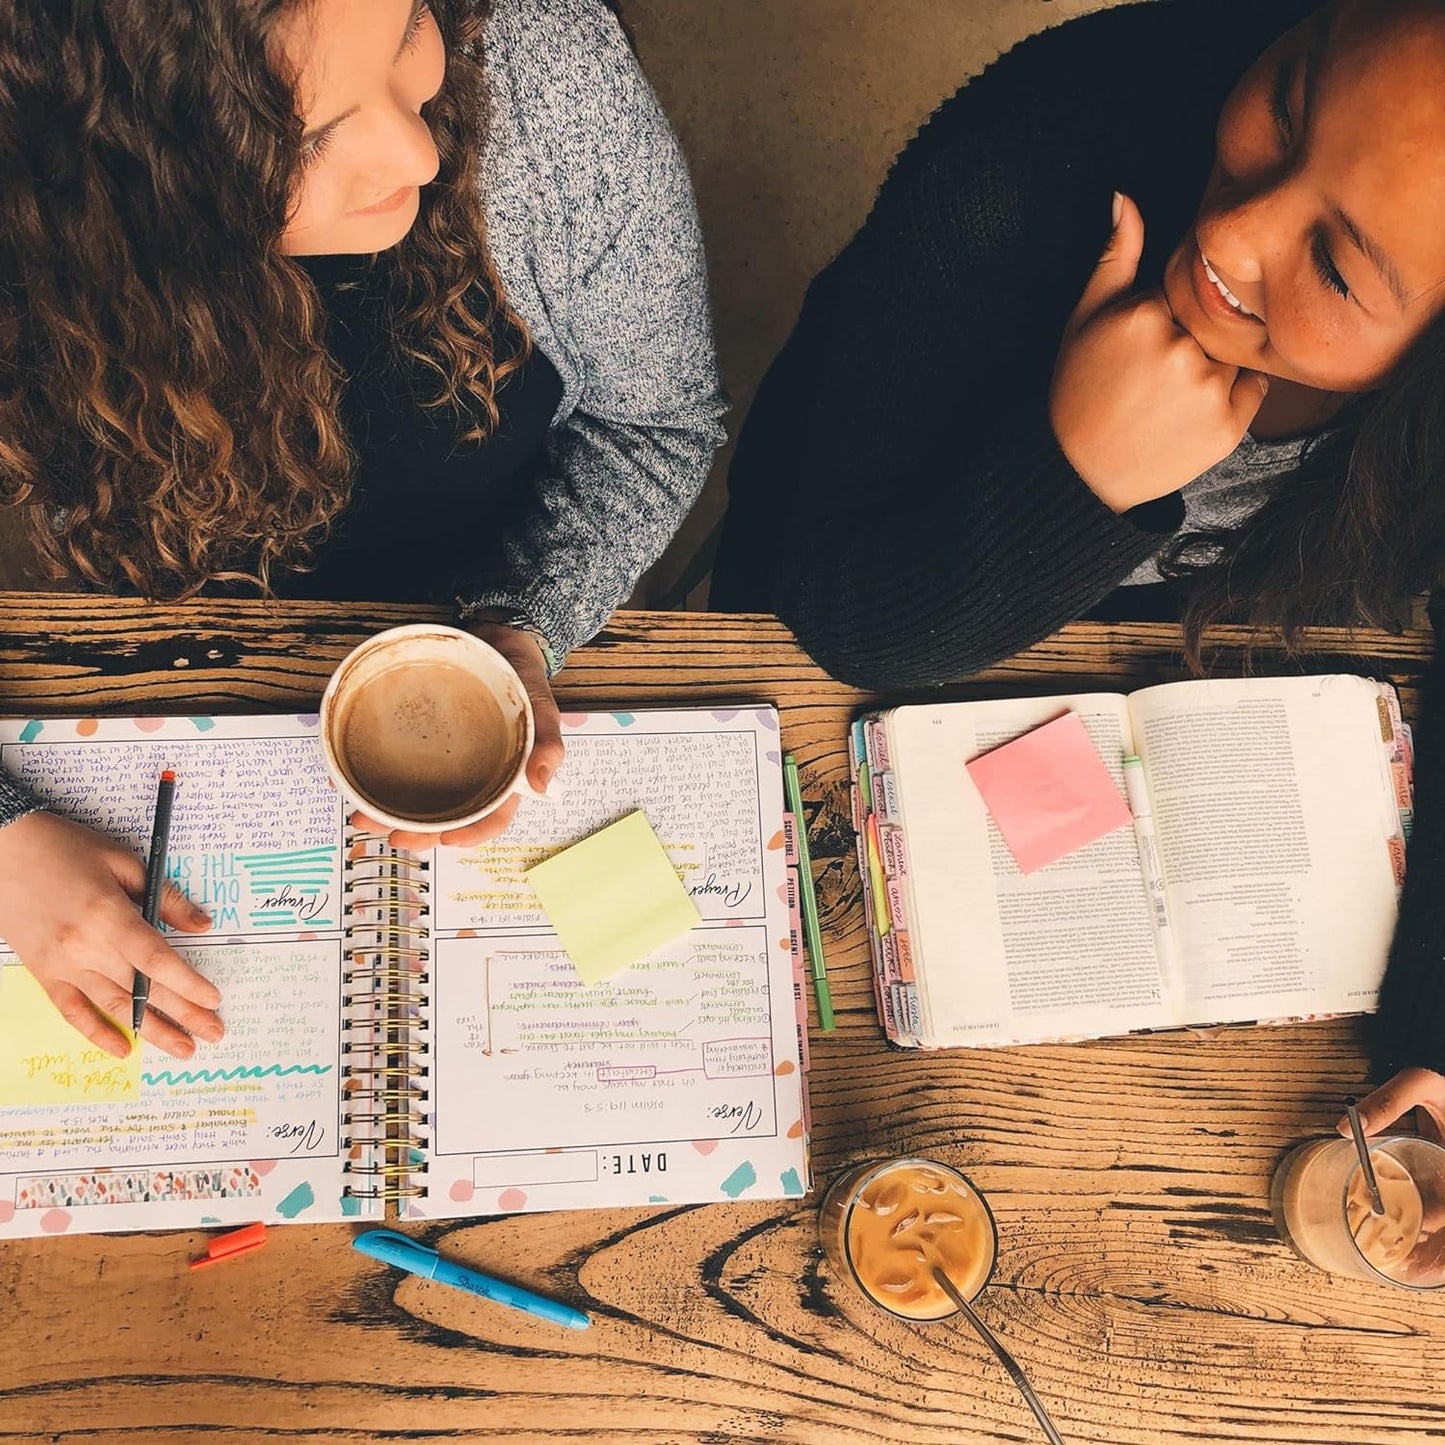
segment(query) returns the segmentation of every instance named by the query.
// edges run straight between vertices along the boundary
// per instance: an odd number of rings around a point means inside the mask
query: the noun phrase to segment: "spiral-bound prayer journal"
[[[804,1096],[787,903],[777,716],[770,707],[575,714],[563,719],[568,758],[545,797],[527,798],[504,836],[478,848],[410,855],[350,829],[323,766],[315,716],[0,721],[0,763],[56,810],[143,852],[159,770],[178,774],[168,863],[172,881],[214,916],[211,931],[170,940],[221,991],[226,1037],[180,1062],[144,1043],[119,1062],[70,1031],[14,956],[0,953],[0,1236],[277,1222],[478,1215],[529,1210],[798,1196],[809,1186]],[[579,978],[524,875],[533,864],[637,809],[645,813],[697,908],[701,923],[674,943],[590,987]]]

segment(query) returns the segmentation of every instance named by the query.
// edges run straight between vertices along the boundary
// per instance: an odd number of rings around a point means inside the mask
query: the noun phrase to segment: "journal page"
[[[1193,681],[1144,689],[1131,699],[1138,746],[1146,767],[1161,844],[1172,924],[1178,937],[1184,988],[1182,1023],[1206,1023],[1373,1010],[1397,913],[1391,839],[1399,832],[1399,815],[1383,740],[1379,685],[1357,676]]]
[[[104,833],[144,857],[148,847],[159,774],[168,767],[178,775],[167,865],[172,882],[215,917],[210,933],[170,936],[181,953],[220,989],[226,1037],[180,1062],[143,1043],[121,1062],[93,1047],[61,1019],[27,971],[8,955],[0,972],[0,1234],[32,1234],[224,1225],[259,1220],[328,1220],[377,1212],[351,1191],[341,1122],[343,954],[342,808],[322,765],[315,718],[295,717],[7,721],[0,724],[0,763],[61,813]]]
[[[1039,699],[900,707],[887,718],[892,777],[874,781],[874,795],[902,828],[907,850],[907,897],[926,1046],[985,1046],[1115,1034],[1164,1022],[1162,983],[1134,832],[1125,826],[1028,875],[1021,872],[967,770],[968,761],[1070,710],[1078,714],[1122,796],[1122,759],[1133,749],[1127,700],[1107,693]]]
[[[566,759],[545,797],[526,797],[507,834],[483,848],[434,854],[430,1016],[433,1116],[423,1196],[406,1213],[426,1217],[562,1208],[802,1195],[808,1182],[787,905],[778,720],[772,708],[564,715]],[[590,987],[577,975],[524,876],[525,869],[638,809],[647,816],[702,919],[678,941]]]

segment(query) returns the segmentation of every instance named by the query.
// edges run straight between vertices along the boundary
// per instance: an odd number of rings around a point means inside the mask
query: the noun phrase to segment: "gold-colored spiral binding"
[[[357,1003],[370,1004],[386,1009],[406,1010],[421,1007],[424,1001],[420,996],[409,991],[360,991],[352,994],[343,993],[342,1004],[344,1009],[348,1009]]]
[[[430,864],[423,860],[403,857],[399,854],[385,856],[369,854],[351,861],[348,866],[355,884],[378,881],[391,885],[405,885],[410,887],[427,888],[426,879],[430,872]],[[363,864],[379,864],[379,870],[373,874],[370,870],[359,872]]]
[[[355,1167],[350,1172],[357,1175],[378,1176],[388,1178],[403,1178],[416,1172],[416,1166],[408,1161],[389,1161],[379,1164]]]
[[[378,1041],[374,1043],[361,1044],[344,1042],[340,1052],[345,1056],[349,1056],[369,1053],[376,1054],[390,1055],[397,1052],[395,1044],[389,1041]],[[429,1047],[425,1040],[413,1040],[405,1051],[409,1059],[426,1058],[429,1053]],[[376,1066],[356,1065],[347,1065],[350,1072],[374,1072]],[[419,1021],[412,1020],[412,1026],[417,1028]]]
[[[375,923],[350,925],[343,930],[344,936],[352,938],[365,934],[376,934],[395,935],[425,939],[430,936],[430,929],[413,924],[379,920]]]
[[[390,1143],[418,1148],[424,1147],[423,1143],[393,1134],[393,1130],[419,1130],[427,1126],[427,1117],[417,1112],[384,1108],[380,1109],[353,1111],[344,1109],[344,1120],[347,1125],[363,1124],[384,1130]]]
[[[348,835],[348,855],[359,840],[364,848],[345,863],[346,943],[342,1002],[352,1037],[342,1039],[347,1085],[342,1098],[344,1143],[361,1155],[346,1162],[346,1172],[363,1182],[350,1191],[356,1198],[391,1203],[425,1196],[426,1153],[430,1125],[426,995],[431,882],[429,861],[390,849],[380,835]]]
[[[431,961],[429,951],[415,948],[410,948],[399,945],[353,945],[352,958],[363,957],[388,958],[408,961],[423,962]]]
[[[371,1077],[420,1079],[429,1077],[429,1070],[424,1064],[409,1062],[401,1065],[385,1065],[369,1068],[355,1068],[350,1071],[351,1078],[356,1078],[364,1076]]]
[[[355,984],[384,982],[388,984],[414,982],[424,986],[429,980],[429,976],[423,971],[397,968],[393,965],[373,968],[363,965],[343,972],[342,979],[343,986],[348,988]]]

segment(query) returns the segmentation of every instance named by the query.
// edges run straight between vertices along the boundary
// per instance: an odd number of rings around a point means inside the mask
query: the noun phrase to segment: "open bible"
[[[1411,743],[1391,687],[1356,676],[1176,682],[1135,692],[902,707],[859,718],[850,734],[859,853],[880,1016],[892,1041],[909,1047],[982,1046],[1113,1035],[1137,1030],[1372,1011],[1391,938],[1410,822]],[[1032,873],[1019,871],[965,764],[1066,711],[1077,712],[1123,796],[1123,758],[1140,757],[1152,807],[1163,909],[1153,910],[1136,830],[1125,826]]]

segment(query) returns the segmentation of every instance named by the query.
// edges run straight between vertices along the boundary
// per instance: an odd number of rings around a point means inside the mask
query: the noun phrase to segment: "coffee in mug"
[[[458,628],[421,624],[390,629],[359,645],[336,669],[322,698],[321,729],[325,758],[334,781],[369,817],[388,827],[437,832],[469,825],[490,813],[522,786],[534,739],[534,720],[527,692],[506,658],[480,639]]]

